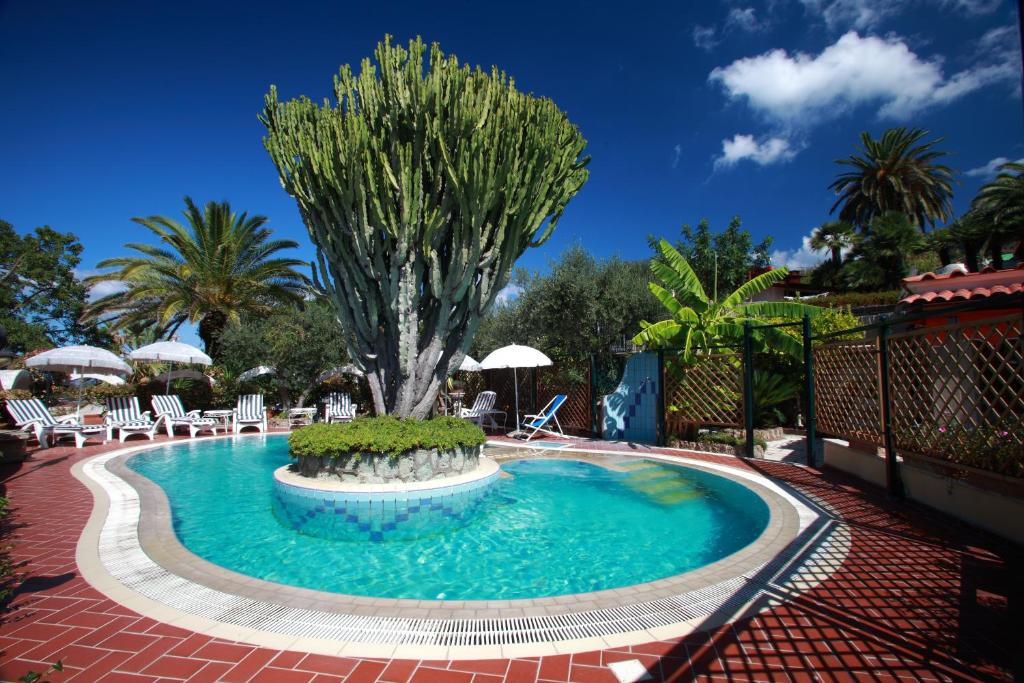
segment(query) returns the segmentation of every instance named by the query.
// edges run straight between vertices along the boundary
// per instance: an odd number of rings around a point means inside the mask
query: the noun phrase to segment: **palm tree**
[[[935,162],[947,153],[934,149],[942,138],[926,142],[921,141],[929,132],[918,129],[893,128],[886,131],[878,141],[865,132],[861,134],[863,156],[854,155],[835,162],[852,168],[850,172],[841,173],[829,187],[839,196],[829,213],[840,207],[839,218],[866,229],[874,217],[888,211],[898,211],[910,217],[923,232],[925,225],[948,220],[953,212],[951,206],[953,171],[946,166]]]
[[[791,302],[748,302],[750,298],[785,279],[788,273],[786,268],[771,270],[748,281],[719,302],[709,299],[697,276],[685,258],[664,239],[658,243],[659,256],[651,260],[651,271],[665,286],[652,282],[647,286],[668,311],[672,317],[656,323],[641,322],[641,331],[632,339],[635,344],[656,348],[682,348],[684,362],[693,362],[699,352],[709,350],[718,345],[735,343],[743,338],[745,322],[758,323],[767,318],[784,318],[797,319],[804,315],[815,317],[822,311],[819,307]],[[802,343],[776,328],[764,328],[753,331],[754,340],[759,344],[798,357],[802,355]]]
[[[153,232],[160,239],[157,245],[130,243],[125,247],[140,254],[104,260],[97,267],[118,269],[88,278],[84,281],[90,286],[103,282],[121,282],[126,288],[90,303],[85,312],[86,319],[103,320],[115,329],[137,329],[141,326],[154,326],[159,338],[170,337],[185,322],[198,322],[198,333],[210,356],[217,358],[219,333],[229,321],[237,321],[243,313],[260,314],[268,312],[275,304],[301,302],[309,287],[309,279],[292,269],[305,263],[297,259],[274,257],[278,252],[299,246],[292,240],[271,240],[266,217],[233,213],[229,203],[208,202],[202,211],[186,196],[184,214],[188,227],[162,215],[131,219]]]
[[[852,246],[854,233],[852,225],[844,221],[830,221],[813,230],[810,241],[810,245],[814,250],[830,249],[833,267],[840,267],[842,260],[842,251]]]
[[[1003,165],[997,178],[981,188],[972,203],[972,212],[990,225],[987,247],[993,267],[998,268],[1002,265],[1002,250],[1005,243],[1014,240],[1020,240],[1016,253],[1017,258],[1024,258],[1024,163],[1012,162]]]
[[[980,268],[980,262],[979,255],[983,249],[989,233],[989,227],[979,215],[973,212],[969,212],[952,223],[948,228],[951,237],[962,250],[964,254],[965,264],[969,272],[977,272]]]
[[[857,239],[851,259],[843,270],[843,277],[851,288],[866,290],[879,289],[898,290],[909,271],[909,256],[922,251],[927,243],[918,229],[905,214],[897,211],[890,211],[875,217],[870,224],[868,232]]]

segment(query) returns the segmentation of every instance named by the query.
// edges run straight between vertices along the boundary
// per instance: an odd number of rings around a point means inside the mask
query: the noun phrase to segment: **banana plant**
[[[651,260],[651,271],[660,282],[649,282],[648,287],[670,314],[670,318],[654,323],[641,321],[641,330],[633,339],[633,343],[650,348],[682,349],[682,361],[693,363],[701,353],[707,353],[720,346],[733,346],[743,339],[745,322],[761,323],[769,319],[798,319],[805,315],[814,318],[822,312],[818,307],[800,303],[771,301],[751,302],[751,298],[785,279],[788,273],[786,268],[775,269],[752,278],[720,301],[709,299],[695,273],[684,257],[664,239],[657,244],[659,256]],[[802,353],[802,344],[791,336],[776,328],[762,328],[753,330],[752,335],[759,349],[775,350],[798,358]]]

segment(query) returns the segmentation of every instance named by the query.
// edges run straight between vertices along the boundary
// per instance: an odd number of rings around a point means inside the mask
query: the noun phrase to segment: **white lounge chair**
[[[478,394],[475,399],[471,408],[463,408],[460,412],[460,417],[472,421],[482,428],[484,427],[486,422],[488,426],[497,429],[498,425],[495,419],[495,415],[502,415],[504,421],[506,414],[504,411],[494,409],[497,394],[493,391],[483,391]]]
[[[185,411],[178,395],[153,395],[151,400],[154,411],[158,418],[163,417],[168,437],[173,437],[175,427],[187,427],[191,438],[204,431],[208,431],[216,436],[218,423],[214,418],[204,418],[199,410]]]
[[[232,419],[233,433],[239,433],[246,427],[255,427],[261,432],[265,432],[267,428],[267,418],[262,394],[255,394],[251,395],[240,395]]]
[[[152,419],[150,411],[141,412],[137,396],[129,397],[111,397],[106,399],[107,411],[105,418],[105,424],[107,431],[107,441],[112,440],[114,432],[117,431],[119,440],[122,444],[130,435],[137,434],[146,436],[149,440],[153,440],[159,428],[162,418]]]
[[[105,433],[104,425],[83,425],[79,423],[77,415],[69,415],[55,418],[38,398],[30,399],[10,399],[6,403],[9,412],[14,419],[16,426],[26,431],[31,430],[42,448],[48,448],[51,438],[54,442],[62,438],[73,437],[78,448],[83,447],[89,435]]]
[[[357,404],[352,403],[349,393],[334,392],[328,395],[325,401],[325,421],[329,423],[350,421],[355,418],[357,409]]]
[[[557,412],[566,400],[568,396],[559,394],[553,397],[539,414],[533,415],[525,415],[522,425],[523,430],[528,432],[527,441],[541,433],[562,437],[566,436],[563,432],[557,417]],[[544,426],[553,421],[555,430]]]

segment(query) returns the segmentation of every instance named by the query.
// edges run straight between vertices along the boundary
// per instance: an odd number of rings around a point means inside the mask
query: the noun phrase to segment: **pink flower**
[[[945,433],[947,430],[945,426],[940,426],[939,428],[939,432],[941,433]]]
[[[1009,434],[1009,432],[1007,431],[1002,431],[997,434],[1001,437],[1007,437]]]

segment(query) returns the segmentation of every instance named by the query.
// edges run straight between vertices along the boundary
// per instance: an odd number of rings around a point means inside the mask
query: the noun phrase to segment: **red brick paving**
[[[622,649],[551,657],[463,662],[427,662],[330,657],[270,649],[208,637],[143,617],[106,598],[80,578],[75,562],[75,545],[94,503],[86,488],[70,475],[71,464],[115,446],[61,447],[35,452],[29,461],[0,471],[2,493],[12,500],[6,542],[20,582],[0,625],[0,680],[14,680],[31,670],[40,671],[59,658],[66,670],[50,677],[54,681],[154,682],[175,681],[365,683],[532,681],[615,682],[607,664],[624,659],[640,659],[654,680],[763,681],[1010,680],[1024,643],[1018,617],[1011,615],[1014,569],[1019,570],[1020,551],[921,507],[889,502],[877,491],[866,489],[836,475],[779,463],[742,461],[725,456],[696,456],[711,461],[757,470],[830,505],[852,534],[852,549],[842,566],[818,587],[761,614],[675,641],[661,641]],[[641,453],[650,449],[593,442],[593,446]]]

